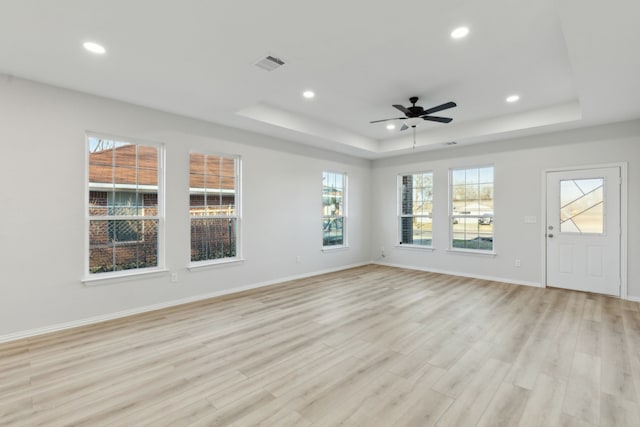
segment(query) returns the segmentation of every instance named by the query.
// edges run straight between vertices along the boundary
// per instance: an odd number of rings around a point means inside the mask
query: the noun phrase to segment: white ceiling
[[[387,130],[384,123],[370,124],[371,120],[403,116],[391,104],[409,105],[409,96],[420,96],[418,104],[427,108],[450,100],[459,106],[437,114],[454,118],[451,124],[425,122],[417,129],[416,150],[443,148],[445,142],[478,143],[519,135],[631,119],[640,117],[640,30],[640,2],[636,0],[451,0],[445,1],[307,0],[230,1],[176,0],[0,0],[0,72],[214,122],[367,158],[378,158],[412,151],[411,131]],[[270,73],[252,65],[267,53],[282,58],[287,64]],[[96,57],[82,49],[82,43],[89,40],[104,44],[108,54]],[[453,41],[448,34],[461,24],[470,27],[469,37]],[[314,100],[304,100],[300,93],[311,88],[318,94]],[[504,98],[515,92],[522,96],[517,104],[507,104]]]

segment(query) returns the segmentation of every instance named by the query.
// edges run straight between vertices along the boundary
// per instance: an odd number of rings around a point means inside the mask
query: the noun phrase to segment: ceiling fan
[[[457,106],[457,104],[453,102],[448,102],[425,110],[422,106],[416,106],[416,102],[418,101],[419,97],[412,97],[408,99],[413,105],[409,107],[405,107],[401,105],[394,105],[392,106],[404,113],[406,117],[401,117],[371,121],[370,123],[375,123],[394,120],[409,120],[404,123],[400,130],[402,131],[407,129],[410,127],[415,128],[419,124],[421,120],[431,121],[443,123],[450,123],[453,119],[451,118],[435,116],[431,116],[430,114],[452,108]]]

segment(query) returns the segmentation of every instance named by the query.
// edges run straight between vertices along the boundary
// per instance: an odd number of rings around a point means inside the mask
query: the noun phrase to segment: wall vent
[[[275,57],[271,55],[267,55],[267,56],[255,63],[256,66],[267,71],[272,71],[280,67],[286,63],[279,58]]]

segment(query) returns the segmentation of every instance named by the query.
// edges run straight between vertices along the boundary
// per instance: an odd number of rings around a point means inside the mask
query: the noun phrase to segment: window
[[[118,141],[89,136],[88,141],[88,256],[88,274],[94,274],[159,267],[159,237],[162,208],[159,202],[160,189],[161,149],[157,146]]]
[[[489,251],[493,251],[494,247],[493,241],[494,211],[494,170],[492,166],[461,169],[451,169],[450,174],[450,193],[451,201],[450,205],[451,231],[451,247],[455,249],[465,249]]]
[[[399,203],[398,213],[399,217],[399,238],[400,244],[405,245],[432,246],[432,223],[433,201],[433,172],[425,172],[408,175],[400,175],[398,179],[399,191],[399,195],[398,199]]]
[[[238,257],[239,203],[239,158],[232,156],[223,156],[194,153],[190,153],[190,174],[189,179],[191,239],[191,262],[195,262],[232,259]]]
[[[560,231],[563,233],[587,233],[604,234],[604,178],[593,178],[588,179],[560,180]]]
[[[346,246],[346,236],[345,232],[346,226],[346,174],[327,172],[323,172],[322,213],[323,247],[329,247]]]

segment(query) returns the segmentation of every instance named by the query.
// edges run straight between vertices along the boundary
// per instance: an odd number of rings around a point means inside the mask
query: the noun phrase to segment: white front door
[[[546,282],[548,286],[557,287],[620,296],[620,186],[621,180],[619,167],[551,172],[547,172],[547,207],[546,230],[547,254],[547,275]]]

